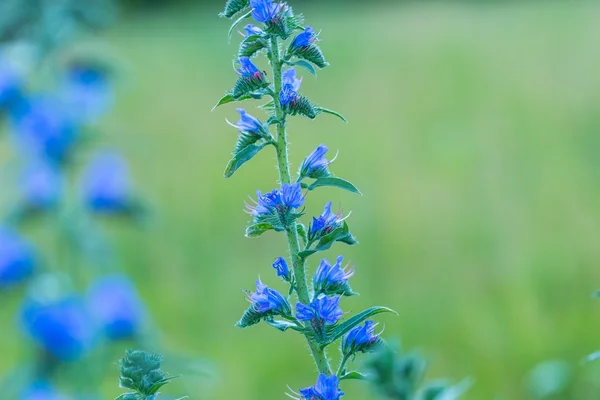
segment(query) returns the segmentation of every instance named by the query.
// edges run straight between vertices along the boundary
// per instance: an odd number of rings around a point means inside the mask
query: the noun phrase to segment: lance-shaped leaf
[[[322,344],[325,345],[331,344],[367,319],[378,314],[388,312],[398,315],[395,311],[389,308],[381,306],[374,306],[376,307],[371,307],[343,322],[327,328],[326,337],[327,342]]]
[[[301,252],[299,254],[303,259],[317,252],[328,250],[333,244],[337,241],[345,243],[349,245],[354,245],[358,243],[355,237],[350,233],[348,225],[344,220],[343,226],[342,226],[326,235],[321,238],[313,249],[308,249]]]
[[[265,320],[266,323],[279,330],[283,332],[284,332],[289,329],[292,329],[297,331],[301,331],[304,329],[295,323],[290,321],[280,320]]]
[[[370,379],[366,375],[357,371],[351,371],[342,375],[339,379],[342,380],[362,380],[367,381]]]
[[[248,94],[242,96],[238,98],[235,98],[230,92],[223,97],[219,100],[219,102],[215,105],[211,111],[213,111],[220,106],[226,104],[234,102],[237,102],[253,98],[252,96]]]
[[[238,57],[251,57],[261,50],[267,48],[267,44],[261,36],[257,35],[252,35],[243,40],[240,45],[238,52]]]
[[[302,67],[315,76],[317,75],[317,73],[314,67],[309,62],[302,60],[298,60],[294,62],[285,61],[286,65]]]
[[[347,122],[347,120],[343,115],[338,112],[325,108],[318,106],[316,106],[314,107],[317,113],[324,113],[336,116],[342,120],[342,121]]]
[[[264,143],[260,145],[251,145],[245,148],[241,151],[235,154],[228,164],[225,171],[224,176],[227,178],[231,177],[235,172],[238,169],[245,163],[251,159],[261,150],[269,143]]]
[[[251,5],[249,0],[228,0],[222,13],[220,13],[220,16],[228,18],[231,18],[238,13]]]
[[[257,223],[259,224],[254,224],[247,227],[246,232],[246,236],[250,238],[255,237],[257,237],[270,230],[274,230],[275,229],[271,224],[265,223]]]
[[[344,179],[336,177],[324,177],[316,180],[311,184],[306,186],[307,190],[311,191],[319,187],[335,187],[352,192],[357,194],[362,195],[358,188],[350,182]]]

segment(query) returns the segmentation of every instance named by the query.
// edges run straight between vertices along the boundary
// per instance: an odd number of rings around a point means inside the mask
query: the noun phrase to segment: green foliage
[[[227,0],[224,11],[220,14],[222,17],[231,18],[243,10],[249,7],[251,1],[247,0]]]

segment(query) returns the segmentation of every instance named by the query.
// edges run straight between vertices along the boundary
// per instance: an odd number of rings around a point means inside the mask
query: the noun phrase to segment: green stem
[[[344,355],[341,361],[340,362],[336,375],[340,378],[344,372],[345,367],[349,357],[348,355]]]
[[[271,64],[273,71],[274,91],[273,98],[278,121],[277,126],[277,140],[276,144],[279,175],[281,184],[291,183],[291,177],[288,158],[288,148],[286,128],[286,115],[280,103],[280,93],[282,86],[282,63],[277,37],[271,36]],[[294,274],[296,282],[296,290],[300,302],[304,304],[310,303],[310,294],[307,283],[306,275],[305,260],[299,255],[300,251],[300,246],[298,234],[295,224],[286,229],[289,249],[292,261]],[[331,368],[324,349],[317,343],[311,339],[307,338],[308,343],[315,362],[320,373],[331,375]]]

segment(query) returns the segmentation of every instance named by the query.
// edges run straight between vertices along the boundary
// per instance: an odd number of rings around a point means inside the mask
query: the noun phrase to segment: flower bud
[[[342,340],[342,353],[347,357],[358,352],[366,353],[367,352],[372,352],[381,342],[379,336],[374,333],[376,324],[372,321],[366,321],[363,326],[358,326],[351,330]]]
[[[277,274],[277,276],[281,277],[284,281],[290,282],[292,278],[291,273],[288,267],[287,263],[284,258],[280,257],[278,257],[275,261],[272,266],[276,270]]]
[[[307,177],[309,178],[316,179],[330,176],[331,175],[327,167],[334,161],[330,161],[325,158],[325,154],[328,152],[328,148],[324,145],[320,145],[304,160],[301,166],[299,173],[300,179]]]
[[[328,376],[324,374],[319,374],[316,384],[314,386],[299,390],[303,400],[338,400],[345,394],[339,388],[339,378],[335,375]]]
[[[322,260],[314,275],[313,282],[314,290],[316,295],[321,294],[332,295],[336,294],[341,295],[350,296],[355,294],[350,287],[347,280],[354,275],[354,269],[342,268],[341,263],[344,257],[340,255],[337,259],[335,264],[331,265],[327,259],[322,259]]]
[[[316,44],[318,40],[313,28],[309,27],[306,27],[304,32],[297,35],[292,41],[288,49],[288,54],[293,55],[311,62],[321,68],[325,68],[330,64],[325,61],[323,53]]]

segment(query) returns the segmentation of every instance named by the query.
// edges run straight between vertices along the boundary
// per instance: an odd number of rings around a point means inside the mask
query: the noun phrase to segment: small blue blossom
[[[297,78],[296,70],[294,68],[290,68],[283,73],[282,80],[282,88],[280,92],[280,103],[285,106],[293,102],[297,99],[302,80]]]
[[[343,268],[341,264],[343,260],[343,256],[339,255],[335,264],[331,265],[327,259],[322,259],[322,260],[314,275],[313,283],[314,289],[316,294],[324,293],[329,295],[333,294],[348,295],[354,294],[349,286],[348,281],[354,274],[354,268]]]
[[[94,122],[106,112],[112,101],[112,92],[110,83],[105,70],[98,66],[82,64],[72,66],[68,71],[62,90],[62,98],[75,121],[83,123],[89,123]]]
[[[252,62],[249,57],[240,57],[239,59],[240,67],[237,71],[239,75],[245,78],[260,80],[262,81],[263,77],[262,73]]]
[[[252,293],[249,298],[253,309],[260,314],[265,314],[272,315],[277,314],[286,315],[290,315],[291,313],[290,307],[288,301],[277,291],[262,283],[259,278],[256,282],[256,292]]]
[[[31,276],[35,270],[37,265],[36,256],[30,244],[11,230],[0,226],[0,290],[20,283]]]
[[[90,288],[87,299],[88,306],[93,317],[109,339],[114,341],[133,338],[137,336],[143,327],[143,323],[145,311],[142,303],[136,292],[134,285],[125,277],[121,275],[111,275],[97,280]]]
[[[237,124],[231,124],[242,132],[246,132],[252,134],[263,137],[267,135],[266,129],[264,125],[261,121],[247,113],[243,108],[239,108],[235,110],[240,114],[240,119]]]
[[[331,211],[332,203],[328,202],[325,206],[322,214],[318,217],[314,217],[309,231],[309,239],[315,239],[324,236],[338,228],[342,226],[343,216],[340,214],[336,214]]]
[[[22,201],[25,207],[30,210],[39,211],[47,210],[56,206],[60,199],[63,187],[63,181],[59,171],[55,166],[44,161],[37,161],[26,167],[20,184],[21,188]]]
[[[328,166],[334,161],[330,161],[325,158],[325,154],[328,152],[328,148],[323,144],[315,149],[303,162],[301,166],[299,174],[301,178],[307,177],[315,179],[330,176],[330,171],[329,173]]]
[[[287,263],[283,257],[278,257],[275,261],[272,266],[276,271],[277,272],[277,276],[282,277],[284,280],[289,282],[291,279],[291,274]]]
[[[363,326],[358,326],[351,330],[342,340],[342,353],[347,356],[359,352],[368,352],[374,350],[374,348],[380,341],[379,335],[375,335],[375,328],[376,324],[372,321],[366,321]]]
[[[244,29],[245,31],[245,37],[247,38],[255,35],[262,36],[265,32],[261,29],[252,24],[247,24]]]
[[[20,95],[21,83],[19,76],[9,64],[0,48],[0,109],[10,105],[12,101]]]
[[[93,324],[82,300],[76,297],[68,297],[45,303],[40,303],[30,300],[26,301],[21,313],[24,329],[37,345],[58,360],[67,362],[79,360],[92,346],[94,335]]]
[[[320,295],[308,305],[305,305],[299,302],[297,304],[297,319],[301,321],[311,321],[313,325],[321,328],[325,325],[330,325],[334,324],[343,316],[343,312],[339,306],[340,296],[331,297]]]
[[[313,28],[309,27],[306,27],[304,32],[297,35],[292,41],[290,45],[293,49],[299,49],[297,48],[307,47],[315,42],[317,39]]]
[[[119,214],[130,210],[132,197],[131,190],[131,185],[128,167],[122,156],[112,152],[107,151],[98,154],[87,167],[84,173],[83,192],[84,200],[88,208],[93,211],[104,214]]]
[[[281,186],[281,190],[275,189],[271,192],[264,194],[257,190],[257,202],[256,206],[248,206],[251,214],[256,217],[276,215],[283,215],[287,213],[292,209],[302,206],[304,199],[301,191],[302,189],[299,183],[292,184],[284,184]]]
[[[37,381],[28,385],[25,389],[21,394],[18,400],[65,400],[66,398],[60,394],[54,386],[50,382],[46,381]]]
[[[275,3],[271,0],[250,0],[250,5],[252,9],[252,15],[255,20],[259,22],[266,23],[270,22],[279,12],[281,8],[281,4]]]
[[[315,386],[299,390],[303,400],[338,400],[345,394],[339,388],[339,378],[335,375],[328,376],[324,374],[319,374]]]

